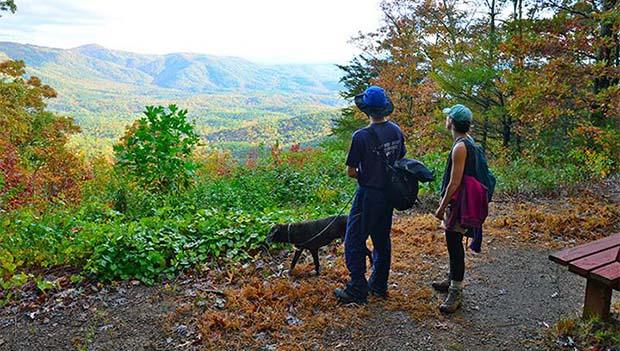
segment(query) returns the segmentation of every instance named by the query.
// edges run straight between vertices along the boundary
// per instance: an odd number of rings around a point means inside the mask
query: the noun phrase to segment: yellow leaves
[[[17,267],[17,266],[11,253],[4,249],[0,249],[0,277],[3,276],[12,275]]]
[[[320,202],[325,204],[332,203],[333,203],[339,193],[337,190],[328,187],[324,185],[317,189],[316,195]]]
[[[22,77],[25,73],[25,65],[24,61],[19,61],[8,60],[0,62],[0,75],[5,75],[10,77],[17,78]]]
[[[198,148],[194,153],[193,157],[200,165],[198,172],[198,176],[204,175],[212,177],[219,177],[229,175],[235,165],[235,161],[232,154],[229,150],[209,150],[202,148]]]

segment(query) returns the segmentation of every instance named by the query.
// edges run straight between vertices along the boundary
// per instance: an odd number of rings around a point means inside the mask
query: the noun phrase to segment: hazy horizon
[[[37,47],[45,49],[62,50],[70,50],[90,46],[97,46],[108,50],[148,56],[162,56],[174,54],[201,55],[222,58],[233,58],[246,60],[252,63],[264,65],[319,65],[334,65],[338,62],[265,62],[251,59],[246,57],[231,55],[220,55],[211,53],[203,52],[179,51],[174,51],[158,53],[146,53],[128,50],[124,50],[106,46],[98,43],[87,43],[76,46],[64,48],[47,45],[41,45],[27,42],[23,42],[4,40],[0,40],[0,43],[7,43],[23,45]]]
[[[54,48],[68,49],[90,44],[97,44],[109,49],[144,54],[190,53],[243,58],[257,63],[276,64],[346,63],[359,51],[348,41],[360,31],[371,31],[379,25],[381,14],[378,0],[342,0],[337,2],[326,0],[317,0],[312,2],[277,0],[252,1],[232,0],[225,2],[195,2],[188,0],[178,0],[175,7],[162,0],[137,0],[129,2],[117,0],[103,2],[91,0],[74,1],[68,0],[17,0],[18,11],[14,14],[7,14],[0,19],[0,40]]]

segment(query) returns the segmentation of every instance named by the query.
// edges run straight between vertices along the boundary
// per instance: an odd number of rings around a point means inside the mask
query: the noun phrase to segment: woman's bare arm
[[[467,150],[464,143],[458,143],[454,148],[452,154],[452,166],[449,183],[445,193],[440,202],[439,207],[436,212],[436,216],[441,219],[443,219],[443,214],[449,203],[451,198],[458,189],[461,183],[464,174],[465,162],[467,154]]]

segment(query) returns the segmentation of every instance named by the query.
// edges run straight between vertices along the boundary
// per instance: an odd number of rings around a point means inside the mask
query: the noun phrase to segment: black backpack
[[[374,151],[379,154],[383,160],[385,166],[387,178],[385,185],[385,190],[387,193],[388,200],[394,208],[401,211],[412,208],[416,202],[418,191],[418,181],[409,176],[406,170],[396,167],[388,161],[387,157],[383,151],[378,148],[382,145],[381,144],[375,130],[370,127],[366,128],[374,140]]]

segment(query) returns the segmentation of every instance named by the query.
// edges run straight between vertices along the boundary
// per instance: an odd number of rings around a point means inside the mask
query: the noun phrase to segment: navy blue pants
[[[345,256],[346,264],[350,274],[350,280],[346,287],[346,291],[357,298],[366,298],[370,289],[381,294],[386,292],[391,260],[391,246],[390,237],[393,209],[388,202],[386,194],[381,190],[359,186],[357,190],[347,222],[345,241]],[[373,245],[373,269],[369,281],[366,280],[366,240],[370,234]]]

